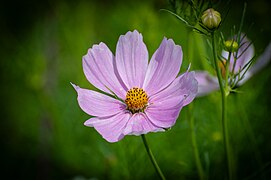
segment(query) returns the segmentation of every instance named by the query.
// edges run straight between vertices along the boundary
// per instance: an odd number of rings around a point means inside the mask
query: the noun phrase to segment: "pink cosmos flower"
[[[230,72],[233,72],[236,76],[234,79],[235,82],[237,82],[236,86],[241,86],[255,74],[258,72],[268,64],[271,58],[271,43],[269,43],[268,47],[267,47],[262,55],[257,59],[255,64],[253,64],[246,72],[245,70],[250,60],[252,60],[255,54],[254,51],[254,47],[250,40],[243,34],[242,33],[240,47],[238,50],[237,54],[237,58],[235,66],[234,68],[234,57],[235,53],[231,55],[230,59],[229,68]],[[204,71],[196,71],[195,74],[195,78],[197,79],[198,83],[198,93],[197,95],[198,97],[206,95],[210,93],[219,89],[219,84],[217,78],[217,77],[210,75],[208,72]],[[225,60],[226,59],[228,58],[229,52],[224,51],[222,52],[222,56]],[[238,78],[242,77],[243,75],[243,78],[238,80]],[[223,69],[222,71],[222,76],[223,74]]]
[[[148,64],[148,52],[143,40],[142,35],[135,30],[120,36],[117,45],[115,58],[104,42],[93,46],[83,58],[83,70],[88,81],[105,93],[101,93],[94,91],[81,88],[79,86],[73,85],[78,94],[78,103],[82,110],[93,117],[88,120],[84,123],[86,126],[93,127],[109,142],[115,142],[120,140],[126,135],[138,135],[150,132],[164,131],[165,128],[169,128],[174,125],[182,107],[190,103],[195,97],[197,93],[197,82],[194,76],[194,72],[187,72],[177,77],[182,61],[183,54],[181,47],[175,44],[173,40],[164,38],[160,46],[153,55]]]

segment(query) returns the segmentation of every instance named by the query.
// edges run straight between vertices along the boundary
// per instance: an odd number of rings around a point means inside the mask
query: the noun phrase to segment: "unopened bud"
[[[205,10],[202,15],[201,20],[204,26],[211,30],[213,30],[217,28],[220,24],[221,20],[221,16],[219,12],[214,10],[213,8],[208,8],[210,9]]]
[[[226,51],[231,52],[236,52],[237,51],[239,47],[238,48],[238,43],[236,41],[232,40],[228,40],[224,42],[224,47]]]

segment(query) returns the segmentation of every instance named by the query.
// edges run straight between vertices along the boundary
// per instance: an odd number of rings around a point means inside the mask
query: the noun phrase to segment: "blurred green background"
[[[144,40],[151,56],[158,46],[164,36],[171,38],[184,49],[183,72],[192,61],[192,69],[210,68],[206,59],[209,55],[208,47],[205,40],[200,35],[193,33],[169,13],[158,11],[162,8],[170,8],[167,0],[133,1],[112,1],[108,0],[84,1],[36,1],[32,0],[20,1],[2,1],[0,8],[1,60],[0,64],[1,82],[1,127],[0,131],[1,147],[1,176],[10,179],[121,179],[154,179],[158,178],[149,160],[140,137],[134,136],[127,136],[118,143],[111,144],[107,142],[92,128],[85,127],[82,123],[90,117],[78,107],[76,93],[69,83],[72,82],[86,88],[93,88],[86,79],[82,70],[81,58],[94,43],[105,42],[114,53],[119,36],[130,30],[136,29],[143,34]],[[239,89],[243,92],[230,95],[228,109],[230,140],[232,145],[237,179],[271,179],[271,120],[270,115],[271,99],[271,63]],[[176,124],[171,130],[165,133],[151,133],[146,136],[161,168],[168,179],[198,179],[198,175],[193,154],[191,139],[191,131],[188,119],[188,108],[184,107]],[[191,107],[191,111],[195,121],[195,129],[200,156],[204,170],[210,179],[223,179],[226,171],[225,161],[223,159],[223,147],[220,118],[220,94],[216,92],[208,96],[195,99]],[[254,43],[256,50],[256,55],[260,55],[271,39],[270,4],[268,0],[250,1],[248,3],[247,13],[245,19],[244,29],[248,36]],[[220,6],[216,8],[223,14],[229,8],[229,12],[222,28],[224,33],[229,35],[232,27],[240,22],[244,1],[232,1],[229,7]]]

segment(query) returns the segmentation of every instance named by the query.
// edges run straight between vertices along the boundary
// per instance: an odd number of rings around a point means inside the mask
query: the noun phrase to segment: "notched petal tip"
[[[130,33],[134,34],[141,35],[140,31],[139,33],[136,29]]]
[[[101,42],[98,44],[91,45],[93,46],[87,50],[87,52],[82,58],[83,61],[87,61],[88,56],[94,53],[96,52],[94,51],[105,51],[109,49],[107,45],[103,42]]]
[[[167,38],[167,42],[172,44],[175,45],[176,45],[173,39],[169,38],[168,40]]]
[[[135,31],[129,31],[125,34],[124,35],[120,35],[119,40],[119,41],[122,40],[128,40],[126,41],[133,39],[141,39],[142,41],[143,37],[142,34],[137,31],[138,30],[133,30]]]
[[[176,47],[181,48],[181,46],[176,44],[175,44],[174,40],[170,38],[164,37],[161,43],[162,44],[166,43],[166,45],[172,45],[172,47]]]
[[[165,36],[164,39],[162,41],[160,46],[162,46],[162,45],[166,47],[167,48],[172,49],[172,51],[179,52],[181,52],[181,60],[183,55],[182,52],[182,47],[179,45],[175,44],[174,40],[170,38],[168,40]]]
[[[175,45],[175,44],[173,40],[169,38],[169,40],[167,37],[163,37],[162,41],[160,45],[161,47],[162,43],[164,45],[165,44],[169,44],[167,43],[171,44]]]
[[[168,38],[164,36],[162,40],[162,42],[167,41],[168,41]]]
[[[89,49],[96,50],[106,50],[108,48],[106,44],[102,42],[98,43],[100,44],[95,44],[92,46],[93,47]]]

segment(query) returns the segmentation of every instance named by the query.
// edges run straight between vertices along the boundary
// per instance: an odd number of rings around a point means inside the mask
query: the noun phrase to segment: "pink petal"
[[[156,106],[151,106],[146,109],[145,113],[150,121],[154,124],[159,127],[165,128],[169,128],[173,126],[175,123],[178,117],[182,107],[182,104],[177,105],[179,106],[169,108]]]
[[[256,61],[248,70],[241,81],[238,82],[239,87],[240,86],[242,85],[254,75],[260,71],[266,66],[268,65],[268,64],[271,60],[271,41],[267,47],[266,47],[264,52],[260,55]]]
[[[117,44],[116,53],[116,65],[119,75],[122,79],[125,85],[130,89],[134,87],[142,87],[144,80],[147,68],[148,62],[148,52],[146,47],[143,41],[143,39],[142,35],[135,30],[136,31],[130,32],[130,31],[120,37]]]
[[[100,117],[92,118],[88,120],[83,124],[90,127],[94,127],[102,136],[105,139],[109,142],[116,142],[122,139],[124,136],[123,132],[126,125],[131,116],[132,115],[128,112],[123,111],[115,115],[107,117]]]
[[[112,94],[111,90],[112,91],[119,97],[123,99],[124,99],[126,94],[127,88],[121,84],[114,72],[114,68],[113,64],[114,58],[112,53],[108,47],[103,43],[98,44],[100,45],[95,45],[90,49],[89,49],[87,54],[83,57],[83,69],[86,77],[91,84],[105,92]]]
[[[239,83],[238,81],[238,85],[242,85],[243,84],[248,80],[254,75],[260,71],[266,66],[268,65],[268,64],[271,60],[271,41],[267,47],[266,47],[264,52],[258,57],[256,61],[248,70],[244,76],[244,77]]]
[[[195,73],[195,77],[198,82],[198,93],[197,95],[198,97],[207,95],[208,94],[219,89],[219,85],[216,77],[211,76],[208,72],[204,71],[196,71]]]
[[[72,84],[78,94],[78,101],[79,105],[83,111],[90,115],[102,117],[114,115],[126,109],[126,105],[124,104],[120,101],[103,94],[90,90],[80,88],[80,87],[73,84]]]
[[[195,78],[195,73],[193,72],[186,72],[174,80],[167,88],[160,92],[152,96],[151,96],[149,100],[150,104],[164,104],[167,102],[171,102],[169,103],[176,101],[176,103],[171,104],[174,106],[179,103],[183,101],[183,105],[187,105],[188,104],[194,99],[197,93],[198,88],[198,84]],[[165,105],[168,107],[170,104]]]
[[[148,134],[146,133],[153,132],[164,131],[164,129],[156,126],[152,123],[151,122],[148,118],[144,113],[137,113],[133,115],[129,120],[124,131],[124,134],[127,135],[135,135]]]
[[[143,88],[147,93],[150,96],[160,91],[169,85],[176,77],[180,69],[180,68],[182,61],[182,57],[183,55],[181,47],[175,44],[173,40],[164,38],[160,46],[153,55],[147,70],[146,77],[144,83]]]
[[[150,104],[145,111],[146,114],[154,125],[166,128],[170,127],[174,125],[182,107],[190,103],[195,97],[197,93],[197,89],[198,87],[194,72],[186,72],[173,81],[167,88],[151,97],[149,101]]]

